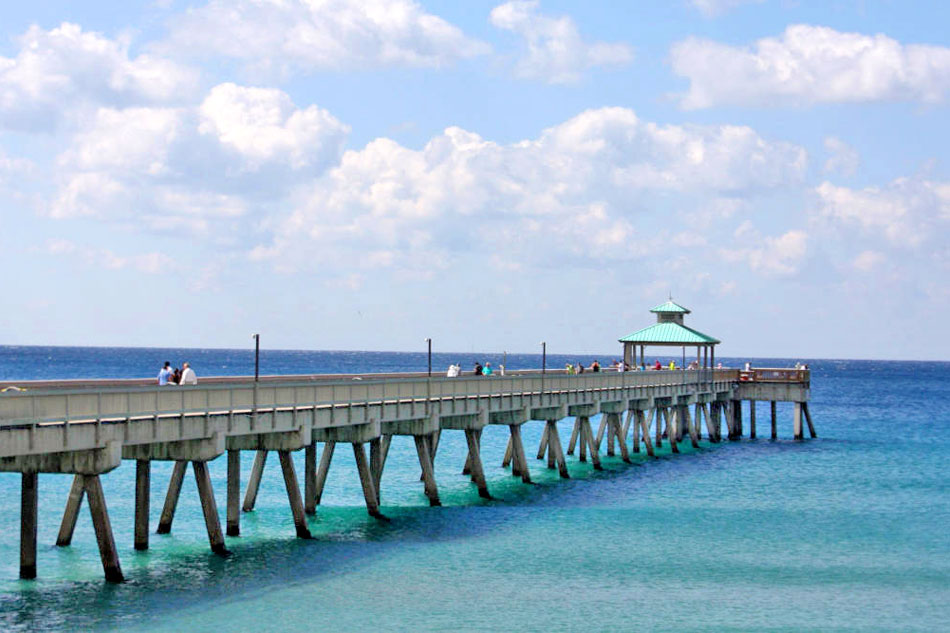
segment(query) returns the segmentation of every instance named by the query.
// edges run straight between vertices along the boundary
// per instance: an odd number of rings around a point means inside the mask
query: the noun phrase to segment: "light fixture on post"
[[[260,334],[256,333],[251,336],[255,339],[255,370],[254,379],[257,383],[259,379],[259,361],[260,339]]]
[[[432,339],[427,337],[423,340],[428,343],[428,376],[431,377],[432,373]]]

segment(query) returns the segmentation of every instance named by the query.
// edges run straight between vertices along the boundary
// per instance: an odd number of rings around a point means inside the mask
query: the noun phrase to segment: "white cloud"
[[[100,108],[96,113],[89,127],[76,135],[72,147],[59,158],[59,163],[73,165],[83,170],[119,169],[125,171],[129,170],[154,175],[168,172],[168,155],[173,143],[180,138],[184,124],[184,110],[168,108],[131,108],[120,110],[112,108]]]
[[[827,27],[804,25],[790,25],[781,36],[761,39],[752,48],[741,48],[693,37],[673,44],[671,55],[674,72],[690,80],[689,92],[680,100],[682,108],[693,109],[725,105],[807,105],[826,102],[913,101],[932,103],[944,101],[950,88],[950,48],[939,46],[903,44],[882,34],[871,36],[855,33],[843,33]]]
[[[86,265],[113,270],[131,269],[141,273],[150,274],[165,274],[178,271],[180,267],[171,257],[159,252],[151,252],[128,256],[121,256],[108,249],[101,249],[83,246],[68,240],[58,239],[50,239],[44,244],[43,252],[49,255],[75,257]]]
[[[252,216],[281,203],[292,190],[338,160],[349,128],[318,107],[296,108],[288,96],[279,90],[249,88],[224,83],[213,88],[200,106],[187,108],[99,108],[87,129],[75,135],[69,148],[57,158],[59,187],[47,208],[52,218],[90,217],[156,231],[198,234],[223,242],[240,238]]]
[[[313,266],[340,267],[435,267],[454,258],[481,252],[502,252],[508,260],[540,260],[569,256],[582,263],[635,259],[653,248],[658,236],[643,233],[636,227],[650,210],[639,200],[650,192],[683,191],[714,193],[720,190],[773,187],[800,181],[804,167],[804,152],[798,147],[765,141],[746,128],[661,126],[639,120],[633,112],[622,107],[588,111],[543,132],[538,139],[500,145],[458,128],[449,128],[417,151],[387,139],[377,139],[361,150],[345,152],[340,165],[294,198],[295,212],[268,227],[274,234],[273,243],[257,247],[252,256],[284,269]]]
[[[706,17],[710,18],[719,16],[739,6],[746,4],[755,4],[760,3],[764,0],[688,0],[690,4],[702,13]]]
[[[287,163],[296,170],[314,163],[321,164],[338,157],[343,141],[349,132],[349,127],[342,124],[325,110],[312,105],[302,110],[296,108],[287,94],[275,89],[241,87],[231,83],[215,86],[200,107],[201,123],[199,129],[202,133],[216,136],[222,145],[239,153],[253,166],[276,159]]]
[[[860,253],[853,259],[852,264],[853,268],[861,272],[870,272],[879,267],[885,258],[882,253],[869,250],[865,250]]]
[[[597,66],[614,66],[628,64],[633,58],[633,50],[627,44],[599,42],[588,43],[583,41],[573,20],[568,16],[550,17],[538,13],[539,2],[535,0],[514,0],[494,8],[490,14],[490,21],[496,27],[514,32],[522,36],[527,51],[524,57],[518,61],[515,71],[519,77],[542,80],[551,83],[570,83],[580,79],[584,71]]]
[[[93,32],[84,32],[79,25],[65,23],[47,32],[34,24],[19,40],[20,49],[14,58],[0,57],[0,121],[7,128],[44,129],[57,122],[60,118],[88,103],[120,105],[151,104],[175,102],[191,93],[196,84],[196,74],[189,69],[162,58],[146,55],[129,58],[127,39],[112,40]]]
[[[255,73],[283,73],[295,71],[369,69],[381,67],[444,67],[460,60],[487,53],[490,49],[486,44],[467,37],[459,28],[426,11],[413,0],[212,0],[206,6],[190,10],[177,18],[169,40],[158,47],[159,50],[188,54],[210,53],[241,60]]]
[[[843,141],[835,137],[826,137],[824,140],[824,148],[828,152],[829,156],[824,165],[824,170],[827,174],[836,172],[848,177],[855,174],[860,164],[860,158],[858,152],[852,147]]]
[[[786,276],[795,274],[800,270],[808,249],[808,236],[803,230],[790,230],[776,237],[762,236],[749,222],[745,222],[738,227],[735,233],[736,240],[743,243],[760,243],[761,247],[753,248],[727,249],[720,250],[720,256],[727,261],[746,263],[751,270],[768,275]]]
[[[950,220],[950,183],[928,181],[920,178],[898,178],[884,187],[869,187],[858,189],[836,186],[826,181],[815,189],[818,199],[817,215],[819,219],[849,231],[853,227],[859,227],[865,236],[881,236],[893,246],[908,248],[916,247],[942,233],[936,229],[941,223]]]

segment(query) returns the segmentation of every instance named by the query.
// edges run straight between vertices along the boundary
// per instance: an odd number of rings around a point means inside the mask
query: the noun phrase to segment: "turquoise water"
[[[304,629],[327,631],[380,630],[552,631],[567,630],[744,631],[940,631],[950,622],[950,509],[947,480],[950,451],[950,364],[813,360],[813,416],[820,439],[791,442],[791,407],[779,405],[779,442],[768,441],[768,404],[758,409],[760,439],[690,448],[688,441],[674,457],[665,445],[658,460],[635,455],[633,466],[605,456],[603,473],[569,457],[571,480],[565,482],[531,458],[534,486],[526,486],[499,466],[507,437],[505,427],[488,427],[483,438],[483,456],[494,501],[483,501],[460,470],[466,456],[461,432],[444,432],[435,467],[443,508],[428,508],[410,439],[394,438],[382,485],[383,512],[393,520],[383,524],[365,515],[351,450],[339,445],[317,516],[309,518],[314,541],[296,540],[277,459],[269,459],[255,512],[242,515],[242,537],[227,539],[234,556],[224,560],[210,553],[192,474],[188,473],[171,536],[152,535],[148,553],[132,550],[134,466],[129,463],[102,477],[126,582],[115,587],[104,583],[88,511],[84,507],[71,548],[53,547],[70,477],[41,474],[38,581],[18,581],[19,475],[0,474],[0,625],[3,630],[258,631]],[[76,351],[52,350],[44,368],[22,348],[0,348],[0,367],[19,378],[59,376]],[[357,372],[373,366],[418,369],[418,355],[391,355],[350,361]],[[153,463],[151,528],[156,527],[171,466]],[[101,362],[86,363],[104,375],[137,375],[128,369],[108,371],[110,359],[147,352],[82,350],[86,359],[104,352]],[[220,512],[224,511],[225,459],[210,464]],[[526,451],[534,458],[543,423],[525,424]],[[271,357],[274,373],[291,373],[305,362]],[[341,361],[324,352],[317,364],[333,372]],[[560,423],[562,443],[567,444],[572,420]],[[247,453],[242,468],[246,480],[253,454]],[[754,364],[787,366],[790,362],[759,360]]]

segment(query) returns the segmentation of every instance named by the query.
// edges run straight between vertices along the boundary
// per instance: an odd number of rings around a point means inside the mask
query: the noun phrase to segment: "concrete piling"
[[[805,416],[809,432],[811,438],[818,438],[814,427],[812,421],[808,404],[806,401],[801,403],[802,410]]]
[[[134,549],[140,551],[148,550],[149,545],[149,516],[150,494],[150,468],[151,462],[147,460],[136,460],[135,508],[134,513]]]
[[[157,531],[158,534],[165,534],[170,533],[187,465],[187,461],[176,461],[174,466],[160,519]]]
[[[480,454],[480,440],[481,430],[465,429],[465,434],[468,447],[472,481],[476,484],[480,497],[488,499],[492,498],[489,493]]]
[[[429,500],[431,506],[441,506],[433,466],[431,460],[431,453],[428,444],[428,437],[425,435],[415,435],[413,437],[424,479],[424,491]]]
[[[772,400],[774,401],[770,401],[771,425],[771,439],[776,441],[777,437],[777,426],[776,405],[776,401]]]
[[[314,487],[313,511],[315,512],[315,507],[320,503],[328,472],[334,454],[336,442],[332,441],[324,442],[324,446],[317,471]]]
[[[37,538],[38,516],[38,472],[33,472],[22,472],[21,480],[20,572],[18,576],[22,579],[36,579]]]
[[[517,474],[520,475],[524,483],[532,483],[523,445],[521,435],[520,425],[516,424],[509,425],[511,440],[513,459],[513,463],[518,464],[518,470]]]
[[[231,449],[227,451],[227,492],[226,515],[226,534],[230,537],[236,537],[240,535],[240,472],[241,468],[240,459],[240,450]]]
[[[316,447],[316,442],[312,441],[305,447],[305,455],[304,460],[305,464],[304,487],[305,491],[304,493],[305,513],[312,515],[316,513],[316,475],[317,465],[316,456],[317,452]]]
[[[83,483],[86,494],[106,580],[117,583],[124,580],[114,539],[99,475],[83,475]]]
[[[244,512],[248,512],[253,511],[255,505],[260,483],[267,458],[268,450],[258,450],[256,454],[242,508]]]
[[[82,475],[74,475],[74,477],[68,497],[56,543],[57,546],[69,546],[71,542],[80,510],[85,491],[83,484]]]
[[[211,549],[216,554],[224,556],[231,554],[225,547],[224,540],[207,464],[205,461],[192,461],[192,466],[194,473],[201,505],[204,516]]]
[[[295,526],[297,537],[308,539],[313,538],[308,528],[301,495],[291,452],[286,450],[278,450],[278,456],[281,467],[286,490]]]
[[[362,442],[353,442],[352,444],[354,455],[368,513],[371,516],[378,519],[386,519],[380,512],[372,476]]]

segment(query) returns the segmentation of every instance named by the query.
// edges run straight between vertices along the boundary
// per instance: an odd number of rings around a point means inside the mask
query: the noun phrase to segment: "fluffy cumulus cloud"
[[[304,109],[297,109],[288,95],[279,90],[237,86],[231,82],[214,87],[200,107],[201,123],[199,129],[202,133],[215,136],[222,145],[244,157],[250,166],[255,166],[267,161],[282,160],[296,170],[314,163],[324,163],[337,157],[340,144],[350,129],[338,121],[328,112],[312,105]]]
[[[18,40],[19,50],[14,57],[0,57],[0,124],[9,128],[34,130],[47,128],[86,103],[118,105],[153,104],[173,102],[190,95],[196,84],[196,75],[192,70],[165,59],[149,55],[130,56],[128,39],[111,40],[97,33],[84,31],[76,24],[64,23],[48,31],[32,25]]]
[[[804,263],[808,245],[808,234],[802,230],[790,230],[779,236],[764,236],[749,222],[744,222],[734,231],[737,243],[758,245],[750,248],[720,249],[720,255],[725,261],[745,263],[751,270],[768,275],[781,276],[793,275],[799,271]]]
[[[573,20],[568,16],[551,17],[540,14],[538,10],[539,4],[536,0],[514,0],[494,8],[490,14],[490,21],[496,27],[514,32],[523,38],[526,52],[523,58],[516,63],[515,73],[521,77],[555,83],[567,83],[579,80],[583,72],[597,66],[614,66],[628,64],[633,58],[633,52],[627,44],[617,43],[595,42],[590,43],[583,41]]]
[[[159,50],[199,54],[210,53],[243,61],[251,71],[280,74],[295,71],[366,69],[382,67],[442,67],[463,59],[487,53],[490,49],[486,44],[468,37],[457,27],[437,16],[426,12],[418,3],[411,0],[213,0],[205,6],[190,10],[176,22],[168,41],[159,46]]]
[[[835,137],[826,137],[823,143],[828,156],[824,166],[825,173],[839,173],[845,176],[850,176],[855,174],[860,163],[860,157],[857,151],[842,140]]]
[[[542,133],[538,139],[503,145],[458,128],[450,128],[417,151],[380,138],[360,150],[345,152],[340,165],[297,195],[294,212],[271,226],[275,240],[254,250],[254,257],[288,269],[346,262],[346,266],[414,268],[424,272],[453,259],[488,250],[507,252],[513,261],[528,261],[568,255],[580,261],[622,260],[643,255],[642,249],[654,239],[638,235],[638,226],[650,209],[640,201],[648,196],[689,190],[715,196],[718,192],[779,186],[800,181],[805,161],[802,148],[766,141],[747,128],[659,126],[639,119],[632,111],[620,107],[587,111]]]
[[[283,198],[298,184],[312,178],[338,160],[349,128],[318,107],[297,108],[286,94],[278,90],[243,87],[232,84],[222,84],[211,89],[201,105],[185,108],[142,107],[121,109],[99,108],[87,129],[75,134],[69,148],[60,154],[57,162],[60,184],[47,210],[53,218],[89,217],[143,226],[148,230],[174,231],[221,236],[238,231],[238,220]]]
[[[950,183],[930,181],[922,178],[898,178],[884,187],[868,187],[861,189],[853,189],[824,182],[815,189],[818,202],[816,212],[817,220],[826,224],[828,228],[845,231],[850,236],[854,236],[854,229],[858,229],[858,235],[866,238],[883,240],[884,245],[907,249],[916,248],[945,234],[950,218]]]
[[[903,44],[882,34],[871,36],[855,33],[843,33],[827,27],[792,24],[780,37],[761,38],[753,47],[741,48],[693,37],[677,43],[671,49],[672,67],[676,73],[690,80],[689,89],[680,102],[683,108],[692,109],[731,104],[742,105],[769,105],[773,104],[806,105],[821,103],[886,101],[915,101],[932,103],[944,101],[950,88],[950,48],[930,45]]]

